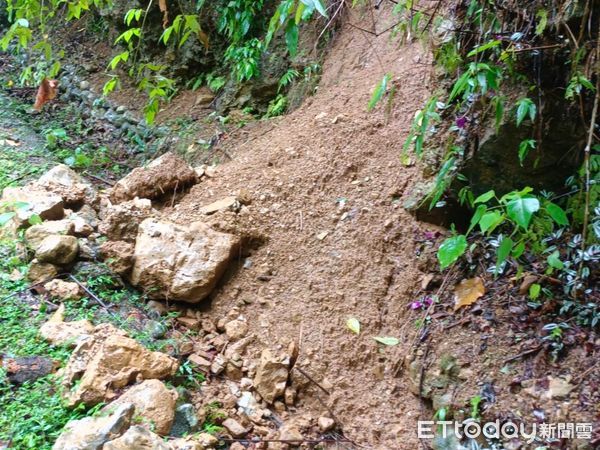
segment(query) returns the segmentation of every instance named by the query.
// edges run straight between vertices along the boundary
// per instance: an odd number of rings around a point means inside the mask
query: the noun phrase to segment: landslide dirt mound
[[[383,30],[393,24],[392,11],[383,8],[366,17],[351,13],[328,55],[318,93],[296,111],[280,119],[248,125],[247,132],[222,144],[233,159],[219,166],[215,176],[195,186],[173,209],[165,211],[175,221],[185,223],[203,218],[199,210],[204,205],[244,189],[253,202],[240,213],[218,213],[210,219],[217,228],[266,238],[258,249],[244,248],[239,267],[213,295],[209,313],[221,318],[236,305],[248,320],[251,331],[258,336],[250,350],[258,359],[261,349],[285,347],[293,340],[300,341],[299,365],[331,391],[327,397],[313,385],[299,397],[298,411],[318,415],[328,411],[317,399],[325,401],[349,438],[375,449],[417,449],[416,422],[420,406],[416,398],[408,392],[408,380],[394,375],[396,364],[407,353],[415,331],[406,309],[421,275],[416,266],[415,239],[425,228],[400,208],[400,201],[406,189],[420,177],[418,170],[401,165],[400,156],[414,113],[429,95],[430,55],[419,43],[400,46],[388,33],[378,37],[349,26],[348,21],[374,31]],[[393,74],[397,90],[391,112],[387,117],[382,106],[370,114],[366,108],[373,89],[386,73]],[[397,347],[384,347],[373,340],[374,336],[398,336],[402,342]],[[344,325],[349,316],[359,319],[363,330],[357,337]]]

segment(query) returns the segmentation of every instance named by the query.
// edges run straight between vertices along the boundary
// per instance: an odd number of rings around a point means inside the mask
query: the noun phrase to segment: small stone
[[[211,434],[205,433],[200,433],[199,435],[195,436],[195,439],[203,448],[207,448],[216,447],[218,443],[218,438]]]
[[[64,281],[59,279],[54,279],[45,284],[44,283],[44,287],[52,297],[58,298],[64,300],[76,300],[82,297],[79,285],[77,283]]]
[[[104,444],[101,450],[171,450],[172,448],[168,443],[164,442],[162,438],[156,434],[141,426],[135,425],[130,428],[121,436]],[[65,450],[70,449],[72,448],[68,446]]]
[[[201,323],[198,319],[187,317],[179,317],[175,320],[180,324],[191,330],[196,331],[200,330],[201,324]]]
[[[184,403],[176,408],[174,421],[170,432],[170,436],[181,437],[194,432],[198,429],[199,421],[194,406],[189,403]]]
[[[73,236],[52,235],[45,237],[37,248],[35,255],[37,260],[41,262],[50,263],[61,265],[68,264],[76,258],[78,251],[78,240]]]
[[[214,375],[218,375],[224,371],[225,370],[226,362],[224,357],[220,354],[218,354],[214,359],[211,365],[211,373]]]
[[[284,401],[287,406],[294,406],[296,399],[297,393],[295,388],[291,387],[287,387],[285,390],[284,395]]]
[[[262,351],[259,365],[254,380],[254,385],[256,390],[266,402],[272,404],[275,400],[283,395],[286,387],[289,374],[289,358],[275,357],[268,348]]]
[[[234,210],[239,210],[239,206],[240,204],[236,196],[229,196],[202,207],[200,209],[200,213],[207,215],[213,214],[219,211]]]
[[[322,416],[318,418],[318,424],[320,431],[324,433],[329,431],[333,429],[335,425],[335,421],[328,417]]]
[[[199,355],[192,353],[192,354],[188,356],[188,360],[193,364],[199,368],[201,370],[207,372],[210,370],[211,366],[211,362],[207,359]]]
[[[222,426],[235,438],[240,438],[245,436],[249,431],[244,427],[237,421],[231,418],[229,418],[222,422]]]
[[[148,308],[159,316],[165,315],[168,313],[168,309],[165,304],[155,300],[150,300],[146,305]]]
[[[229,322],[225,326],[225,331],[227,335],[232,341],[236,341],[245,337],[248,332],[248,324],[244,321],[238,320],[234,320]]]
[[[40,327],[40,335],[46,340],[55,345],[67,345],[73,347],[81,340],[87,338],[93,333],[94,327],[88,320],[83,319],[78,321],[64,322],[64,304],[61,303],[57,311],[53,314],[49,320]]]
[[[101,245],[99,249],[101,258],[102,258],[111,270],[120,275],[124,275],[128,273],[133,266],[134,260],[134,244],[124,241],[108,241]]]
[[[69,220],[57,220],[55,221],[47,221],[40,224],[34,225],[28,228],[25,233],[25,238],[30,248],[35,249],[39,246],[43,239],[51,235],[71,235],[74,233],[75,227],[73,222]]]

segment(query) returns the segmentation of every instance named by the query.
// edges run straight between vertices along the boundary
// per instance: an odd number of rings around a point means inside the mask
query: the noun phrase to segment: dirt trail
[[[317,414],[327,411],[315,398],[320,395],[336,415],[349,439],[376,449],[417,449],[416,430],[419,402],[409,391],[406,378],[393,376],[393,364],[407,352],[414,328],[406,310],[420,275],[415,262],[414,238],[426,228],[401,209],[400,200],[406,187],[420,176],[417,169],[402,166],[399,157],[414,114],[428,96],[429,56],[419,43],[401,46],[387,34],[377,38],[345,24],[329,53],[318,93],[297,110],[282,119],[251,125],[249,135],[231,139],[225,146],[234,159],[219,166],[216,176],[194,187],[170,213],[172,220],[183,222],[200,219],[199,207],[244,188],[252,197],[252,204],[239,214],[223,213],[213,218],[217,227],[266,238],[265,244],[250,252],[251,267],[237,269],[213,296],[209,313],[220,318],[237,305],[249,322],[251,331],[258,337],[249,351],[258,357],[262,348],[286,347],[293,339],[301,342],[299,364],[332,390],[327,399],[313,387],[300,396],[299,411]],[[365,110],[372,91],[387,71],[393,74],[398,87],[392,112],[387,121],[382,107],[370,114]],[[385,29],[394,19],[389,9],[376,10],[376,17],[350,17],[346,20],[372,30],[374,20],[379,30]],[[383,348],[371,338],[385,335],[401,337],[400,346]],[[363,330],[358,337],[344,326],[349,316],[359,318]]]

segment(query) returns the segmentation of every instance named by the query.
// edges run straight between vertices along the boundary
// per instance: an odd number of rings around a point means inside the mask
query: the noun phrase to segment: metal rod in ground
[[[297,370],[320,389],[325,393],[330,396],[330,392],[321,385],[315,380],[307,373],[301,368],[296,365],[292,368]]]
[[[89,296],[105,309],[110,313],[115,314],[110,311],[108,306],[96,295],[92,292],[84,285],[73,275],[68,273],[68,277],[71,279],[83,289],[86,293]]]

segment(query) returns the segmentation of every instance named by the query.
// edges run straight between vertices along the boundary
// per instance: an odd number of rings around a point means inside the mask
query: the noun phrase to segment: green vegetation
[[[162,103],[171,99],[177,93],[180,83],[171,75],[171,67],[160,56],[147,54],[147,46],[152,45],[158,26],[163,29],[156,43],[163,51],[180,52],[188,42],[195,39],[206,51],[212,50],[213,40],[229,42],[225,49],[215,49],[220,53],[216,60],[226,62],[218,71],[230,71],[233,80],[241,84],[260,75],[262,60],[272,41],[281,31],[290,59],[298,55],[299,29],[302,23],[311,19],[316,14],[327,17],[326,9],[321,0],[281,0],[270,20],[263,12],[276,6],[262,1],[230,0],[211,3],[201,0],[170,5],[166,2],[148,2],[148,7],[131,9],[124,14],[123,23],[127,28],[115,39],[114,44],[120,51],[106,64],[112,73],[102,92],[107,95],[121,86],[121,78],[125,73],[148,98],[144,111],[146,122],[153,123]],[[50,30],[56,24],[84,20],[96,23],[98,10],[115,7],[111,0],[79,0],[67,2],[65,9],[63,0],[52,0],[40,3],[36,0],[7,0],[7,10],[11,26],[0,42],[0,50],[10,50],[16,54],[26,52],[29,60],[37,63],[25,65],[19,78],[22,84],[37,85],[45,78],[55,78],[60,72],[65,55],[62,50],[54,50]],[[216,93],[225,83],[225,78],[213,72],[192,75],[192,84],[196,89],[204,81]],[[279,114],[285,109],[286,102],[279,98],[273,100],[268,117]],[[148,18],[159,9],[163,19],[160,24]],[[209,22],[216,12],[217,19],[215,30]],[[211,29],[210,35],[205,29]]]

